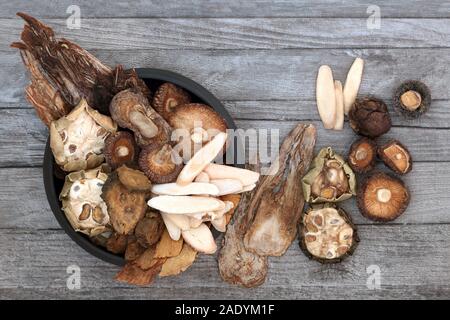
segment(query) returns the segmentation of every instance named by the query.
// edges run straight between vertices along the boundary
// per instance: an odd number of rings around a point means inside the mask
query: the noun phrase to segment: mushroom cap
[[[403,181],[398,178],[388,174],[380,172],[376,172],[365,179],[358,191],[357,200],[358,207],[361,213],[366,217],[375,221],[392,221],[401,215],[406,209],[410,200],[410,193]]]
[[[171,83],[163,83],[157,90],[154,96],[152,106],[164,119],[168,120],[169,116],[177,107],[182,105],[187,104],[191,101],[190,95],[186,91],[179,87]]]
[[[383,145],[378,148],[378,154],[387,167],[388,167],[395,172],[402,175],[407,173],[412,170],[412,163],[413,163],[411,155],[408,149],[402,144],[397,140],[390,140],[389,142]]]
[[[364,97],[366,98],[357,99],[349,112],[350,127],[358,134],[371,138],[375,138],[389,131],[391,127],[391,120],[387,106],[382,100],[374,97]]]
[[[410,80],[403,83],[394,91],[393,100],[393,104],[398,113],[409,119],[413,119],[417,118],[423,114],[423,113],[427,112],[431,104],[431,94],[430,90],[427,85],[419,81],[415,80]]]
[[[168,143],[164,145],[150,145],[142,149],[139,158],[139,167],[153,183],[165,183],[174,182],[183,167],[181,159],[179,159],[178,155]]]
[[[114,169],[124,164],[136,162],[138,154],[138,148],[136,144],[133,136],[131,133],[124,131],[119,131],[114,134],[110,135],[105,141],[104,153],[105,159],[112,169]]]
[[[375,165],[376,160],[377,148],[376,142],[368,138],[363,137],[357,140],[351,145],[350,150],[348,156],[348,164],[355,172],[360,173],[365,173],[373,169]]]
[[[328,204],[311,208],[303,213],[299,228],[300,246],[302,250],[309,258],[325,264],[340,262],[353,253],[359,243],[359,239],[356,226],[353,223],[350,216],[342,209]]]

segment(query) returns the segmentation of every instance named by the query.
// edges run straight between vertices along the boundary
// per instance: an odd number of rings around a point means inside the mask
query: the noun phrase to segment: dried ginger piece
[[[174,257],[179,255],[182,249],[183,245],[183,240],[181,237],[180,239],[176,241],[171,238],[167,230],[168,229],[165,229],[162,235],[160,240],[156,245],[155,254],[155,258],[167,258]]]
[[[194,250],[191,246],[186,243],[184,243],[182,250],[178,256],[168,258],[162,266],[162,268],[159,274],[160,277],[173,276],[183,272],[191,266],[195,260],[198,252]]]

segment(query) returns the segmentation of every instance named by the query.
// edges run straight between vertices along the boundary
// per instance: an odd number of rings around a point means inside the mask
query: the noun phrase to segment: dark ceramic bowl
[[[46,194],[52,211],[61,227],[70,237],[74,241],[85,250],[96,257],[113,264],[121,266],[125,264],[124,256],[114,254],[108,251],[104,248],[95,244],[85,235],[74,230],[61,209],[62,205],[59,200],[59,196],[64,182],[64,178],[63,174],[56,164],[50,148],[49,138],[47,142],[44,156],[43,171],[44,182]],[[179,74],[164,70],[145,68],[138,68],[136,70],[140,78],[142,78],[154,93],[158,86],[165,82],[170,82],[188,91],[191,95],[193,102],[203,103],[210,106],[224,118],[229,129],[236,129],[235,123],[220,101],[206,89],[197,83]],[[236,155],[238,151],[242,151],[242,149],[237,150],[236,148],[243,148],[239,141],[235,141],[234,146]]]

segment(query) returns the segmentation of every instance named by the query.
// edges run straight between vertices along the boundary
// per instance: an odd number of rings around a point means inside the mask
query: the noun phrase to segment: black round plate
[[[59,200],[59,196],[64,182],[64,175],[55,163],[48,138],[44,155],[43,170],[44,184],[47,197],[51,209],[61,227],[70,237],[74,241],[85,250],[96,257],[108,262],[122,267],[125,263],[123,256],[114,254],[106,250],[106,249],[91,242],[88,236],[75,231],[72,227],[61,209],[62,205]],[[193,102],[203,103],[210,106],[224,118],[229,129],[236,129],[235,123],[221,102],[207,90],[196,82],[181,75],[170,71],[150,68],[136,68],[138,76],[146,82],[153,93],[159,85],[165,82],[170,82],[188,91],[191,95]],[[236,149],[234,154],[237,155],[237,151],[242,151],[242,145],[236,141],[234,145]]]

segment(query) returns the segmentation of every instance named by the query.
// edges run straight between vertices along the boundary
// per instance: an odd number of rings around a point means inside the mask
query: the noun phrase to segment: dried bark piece
[[[124,256],[126,261],[133,261],[135,260],[146,250],[145,247],[141,246],[137,240],[136,237],[132,236],[128,236],[128,241]]]
[[[151,246],[142,253],[134,262],[139,268],[143,270],[147,270],[151,268],[156,265],[159,261],[161,259],[155,258],[155,254],[156,250],[155,251],[155,246]]]
[[[160,277],[172,276],[177,275],[182,272],[183,272],[191,266],[196,259],[197,253],[192,247],[185,243],[179,255],[174,257],[168,258],[162,266],[162,268],[159,274]]]
[[[138,241],[142,246],[147,248],[155,244],[159,241],[164,230],[164,224],[160,214],[156,212],[150,212],[141,220],[137,223],[135,230],[135,235]]]
[[[179,255],[182,249],[183,245],[183,239],[180,239],[176,241],[171,238],[167,230],[165,230],[162,235],[160,241],[156,244],[155,258],[166,258],[173,257]]]
[[[247,250],[244,245],[243,240],[245,234],[253,218],[254,211],[249,210],[252,197],[254,196],[256,189],[251,192],[244,193],[235,212],[233,221],[229,224],[223,240],[223,244],[218,257],[218,266],[221,278],[228,283],[240,285],[246,287],[253,287],[261,285],[265,280],[267,275],[268,265],[267,257],[258,255]]]
[[[116,233],[115,233],[111,235],[111,237],[107,240],[106,245],[106,249],[111,252],[117,254],[123,254],[125,251],[127,247],[127,236]]]
[[[132,262],[126,264],[122,270],[116,275],[115,280],[123,282],[134,285],[143,286],[151,284],[160,271],[166,259],[157,259],[156,263],[152,267],[147,270],[143,270],[136,265],[136,264]]]
[[[272,165],[268,174],[262,178],[248,209],[254,212],[254,218],[244,237],[244,244],[246,249],[259,255],[282,256],[296,236],[299,219],[305,202],[300,181],[310,165],[316,140],[316,128],[312,125],[298,124],[283,141],[278,157]]]

